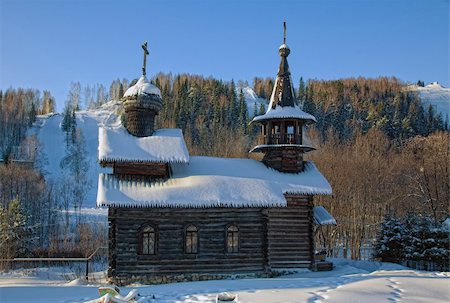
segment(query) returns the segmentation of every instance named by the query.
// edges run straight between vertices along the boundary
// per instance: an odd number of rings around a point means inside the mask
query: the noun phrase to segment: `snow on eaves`
[[[303,111],[297,106],[284,106],[286,107],[277,106],[274,110],[270,107],[264,115],[257,116],[253,118],[254,119],[250,122],[254,122],[272,119],[282,119],[289,118],[305,120],[310,123],[316,122],[316,118],[312,115]]]
[[[298,174],[282,173],[267,167],[259,161],[248,159],[235,159],[204,157],[191,157],[189,164],[172,164],[173,174],[169,180],[159,182],[137,181],[124,180],[110,174],[100,174],[97,199],[97,206],[161,207],[281,207],[286,206],[285,194],[326,195],[330,195],[332,191],[328,182],[317,169],[312,162],[306,162],[304,171]]]
[[[123,97],[129,97],[137,95],[146,94],[150,94],[157,95],[161,98],[161,93],[159,89],[155,86],[149,82],[145,76],[141,76],[135,85],[134,85],[129,88],[128,88]]]
[[[322,206],[315,206],[313,209],[314,216],[314,220],[316,224],[321,225],[337,225],[337,223],[334,217]]]
[[[136,137],[131,135],[123,126],[117,127],[99,127],[99,142],[98,144],[99,160],[103,162],[123,161],[146,162],[189,163],[189,155],[181,129],[160,129],[154,132],[152,136],[144,137]]]

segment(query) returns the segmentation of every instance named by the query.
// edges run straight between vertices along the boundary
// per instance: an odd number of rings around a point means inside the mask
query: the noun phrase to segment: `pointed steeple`
[[[291,76],[287,59],[290,53],[290,49],[286,44],[286,22],[284,22],[284,34],[283,43],[279,49],[279,53],[281,60],[278,71],[273,92],[271,98],[270,106],[273,110],[278,106],[291,106],[291,107],[295,106],[295,95],[292,83]]]
[[[265,154],[262,160],[263,163],[270,167],[282,172],[297,173],[303,171],[303,154],[315,149],[311,146],[305,145],[303,141],[303,129],[304,125],[316,122],[315,117],[310,114],[303,111],[296,103],[296,98],[287,59],[290,53],[290,49],[286,44],[286,23],[284,23],[284,34],[283,43],[279,48],[279,53],[281,60],[269,105],[265,114],[254,117],[251,123],[256,122],[261,123],[261,131],[260,144],[253,148],[250,152],[261,152]]]

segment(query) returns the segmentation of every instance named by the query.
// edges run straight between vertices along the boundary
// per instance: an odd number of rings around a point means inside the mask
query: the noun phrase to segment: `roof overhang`
[[[276,149],[289,149],[296,150],[302,152],[309,152],[315,150],[315,148],[311,146],[295,144],[272,144],[274,145],[268,144],[261,144],[263,145],[258,145],[249,151],[250,153],[261,152],[266,152],[267,150]]]
[[[337,223],[334,217],[322,206],[315,206],[313,209],[314,219],[314,223],[321,226],[326,225],[337,225]]]

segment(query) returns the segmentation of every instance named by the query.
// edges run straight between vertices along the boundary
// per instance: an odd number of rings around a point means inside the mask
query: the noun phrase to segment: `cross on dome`
[[[147,47],[147,42],[145,42],[142,44],[142,48],[144,52],[143,65],[142,69],[143,73],[143,76],[146,76],[146,56],[150,54],[149,53]]]

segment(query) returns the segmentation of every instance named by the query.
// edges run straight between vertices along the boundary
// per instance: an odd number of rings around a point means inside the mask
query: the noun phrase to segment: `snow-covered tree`
[[[403,259],[404,255],[404,246],[403,241],[404,231],[404,227],[401,221],[393,215],[389,213],[385,217],[383,222],[381,225],[376,244],[374,250],[374,257],[379,258],[383,261],[392,262],[398,262]]]
[[[405,235],[404,239],[405,247],[405,259],[410,260],[432,261],[443,266],[448,265],[449,263],[449,239],[448,234],[445,228],[431,217],[427,216],[421,216],[414,214],[409,214],[405,220]]]

